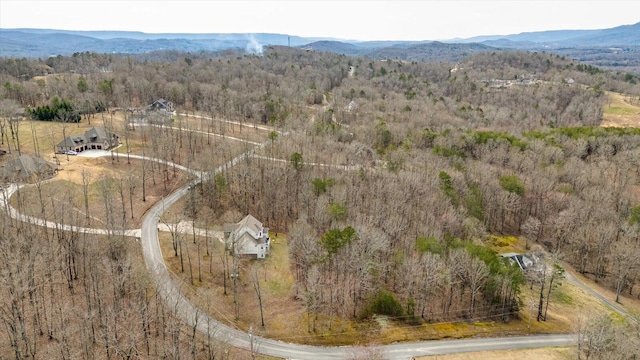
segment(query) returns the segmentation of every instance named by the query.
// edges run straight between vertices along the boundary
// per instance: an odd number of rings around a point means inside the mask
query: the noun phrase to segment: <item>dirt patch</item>
[[[122,171],[118,171],[117,166],[119,167],[120,163],[114,164],[116,166],[112,166],[110,158],[85,158],[76,156],[58,155],[57,156],[59,163],[59,172],[55,179],[72,182],[72,183],[81,185],[83,182],[83,172],[94,179],[119,176],[121,175]]]

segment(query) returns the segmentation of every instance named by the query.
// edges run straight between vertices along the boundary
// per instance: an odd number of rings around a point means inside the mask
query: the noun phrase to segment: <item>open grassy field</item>
[[[69,161],[62,159],[57,177],[39,184],[25,186],[10,198],[10,204],[22,213],[37,217],[45,217],[49,220],[80,226],[100,228],[108,228],[107,219],[112,219],[106,214],[125,214],[124,219],[113,219],[115,227],[128,229],[139,227],[142,218],[146,212],[158,200],[186,183],[190,176],[178,170],[175,174],[170,170],[167,179],[160,175],[157,168],[155,176],[147,169],[147,178],[145,186],[146,201],[143,201],[142,173],[143,167],[140,160],[132,159],[129,165],[122,155],[118,161],[110,158],[95,158],[69,157]],[[86,204],[83,182],[86,178]]]
[[[604,107],[602,126],[607,127],[640,127],[640,105],[637,101],[632,103],[631,99],[623,94],[611,92],[607,92],[610,101]]]
[[[117,111],[112,113],[98,114],[89,121],[85,118],[78,124],[24,120],[19,123],[18,139],[0,147],[12,152],[0,157],[0,166],[18,155],[17,144],[19,140],[21,154],[38,155],[46,160],[58,165],[58,172],[56,176],[35,186],[27,186],[11,198],[11,205],[20,208],[23,213],[34,216],[40,216],[44,213],[48,219],[58,218],[68,224],[87,226],[105,226],[107,206],[115,206],[127,215],[119,224],[123,223],[125,228],[137,227],[144,213],[161,197],[181,186],[193,176],[169,166],[148,162],[143,166],[142,160],[128,159],[127,153],[169,160],[196,170],[208,171],[255,146],[251,143],[247,143],[233,139],[227,139],[195,131],[179,130],[168,128],[142,127],[126,132],[124,113]],[[104,126],[105,124],[120,135],[123,144],[113,152],[113,157],[89,158],[55,154],[55,145],[66,136],[83,133],[94,126]],[[267,138],[265,131],[243,126],[226,124],[226,131],[233,132],[235,138],[260,140],[262,134],[262,141]],[[176,128],[197,128],[198,123],[193,119],[176,120]],[[146,201],[142,201],[142,188],[143,168],[146,176],[145,187]],[[85,204],[83,182],[87,183]],[[105,199],[117,204],[106,204]],[[105,191],[110,192],[109,196],[105,197]]]
[[[120,136],[122,144],[115,152],[122,154],[128,153],[166,159],[193,169],[208,170],[225,162],[234,156],[253,148],[255,143],[263,142],[268,139],[268,131],[254,128],[250,123],[242,126],[210,120],[206,123],[194,118],[178,117],[170,124],[165,127],[138,126],[127,131],[124,113],[118,110],[111,113],[97,114],[89,120],[83,118],[79,124],[26,120],[20,121],[18,137],[21,154],[38,154],[46,160],[56,162],[56,156],[60,162],[67,160],[66,156],[55,155],[55,146],[67,136],[79,135],[95,126],[105,126]],[[13,140],[8,144],[0,145],[0,149],[11,153],[0,157],[0,166],[17,154],[17,140]],[[230,138],[224,138],[218,135],[221,131]],[[213,133],[208,136],[207,131]],[[144,153],[143,148],[148,149]]]

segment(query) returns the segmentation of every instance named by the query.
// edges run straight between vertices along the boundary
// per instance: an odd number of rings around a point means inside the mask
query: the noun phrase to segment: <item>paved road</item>
[[[611,300],[596,292],[577,279],[576,277],[567,270],[565,273],[565,279],[578,287],[588,294],[594,297],[603,303],[622,316],[636,322],[636,319],[632,317],[629,317],[629,313],[617,303]]]
[[[236,125],[254,128],[257,129],[267,131],[271,131],[275,130],[272,127],[254,124],[245,122],[246,123],[242,123],[234,121],[221,119],[214,119],[210,117],[198,115],[182,113],[178,113],[177,115],[179,116],[195,118],[200,119],[211,120],[223,122]]]
[[[143,124],[136,124],[136,126],[158,127],[161,128],[170,129],[178,131],[182,131],[196,133],[213,136],[214,137],[218,137],[226,139],[250,144],[255,145],[259,145],[259,143],[240,138],[220,134],[210,133],[205,131],[174,127],[161,125],[149,124],[141,123]],[[192,117],[208,119],[208,118],[200,116],[196,116],[190,115]],[[183,113],[179,115],[184,115]]]

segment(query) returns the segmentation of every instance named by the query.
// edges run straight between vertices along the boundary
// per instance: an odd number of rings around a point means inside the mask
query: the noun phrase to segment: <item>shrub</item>
[[[442,254],[442,244],[434,237],[418,237],[416,240],[416,246],[417,250],[423,253],[427,252],[435,254]]]
[[[400,317],[405,314],[404,309],[400,302],[389,292],[381,289],[375,297],[371,299],[369,306],[365,308],[363,314],[362,312],[362,317],[369,317],[375,314],[381,315],[385,315],[393,317]]]
[[[500,184],[504,190],[517,194],[521,196],[524,195],[524,186],[518,177],[514,175],[504,176],[500,177]]]

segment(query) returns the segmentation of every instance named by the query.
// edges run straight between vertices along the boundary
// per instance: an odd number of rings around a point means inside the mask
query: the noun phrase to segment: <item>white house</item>
[[[261,222],[251,215],[248,215],[236,224],[225,224],[225,231],[226,245],[229,250],[241,255],[245,255],[259,259],[264,259],[269,252],[270,247],[269,228],[263,226]]]

